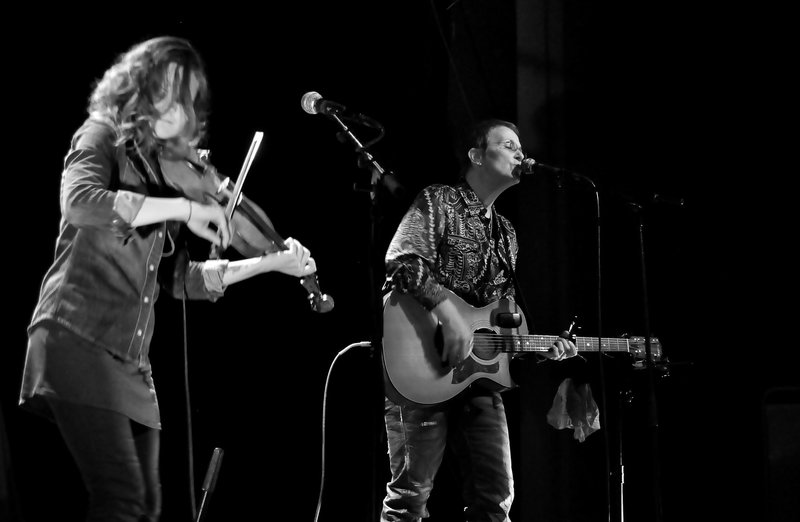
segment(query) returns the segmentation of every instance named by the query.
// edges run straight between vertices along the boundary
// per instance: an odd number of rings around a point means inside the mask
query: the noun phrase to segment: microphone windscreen
[[[312,91],[304,94],[301,100],[301,106],[306,113],[314,115],[318,113],[316,107],[317,102],[323,98],[318,92]]]

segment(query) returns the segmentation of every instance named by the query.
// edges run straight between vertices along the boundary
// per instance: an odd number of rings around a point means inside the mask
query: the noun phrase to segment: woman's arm
[[[247,259],[229,262],[222,277],[222,283],[226,286],[245,280],[258,274],[275,271],[298,277],[302,277],[313,274],[316,270],[315,260],[310,256],[309,250],[302,246],[298,241],[288,238],[285,242],[288,248],[287,250]]]
[[[118,147],[114,145],[115,133],[110,127],[102,123],[89,121],[75,133],[71,149],[65,158],[60,197],[62,214],[67,222],[76,227],[109,228],[121,237],[126,237],[137,227],[172,220],[185,222],[192,233],[226,249],[230,242],[230,231],[222,208],[213,201],[209,204],[196,203],[182,197],[170,198],[153,197],[131,190],[110,190],[115,185],[114,174],[120,167],[118,163]],[[213,223],[215,228],[209,226]]]
[[[218,246],[227,248],[230,243],[230,230],[222,207],[212,200],[209,204],[198,203],[182,197],[172,198],[144,197],[142,204],[130,225],[137,227],[170,220],[183,221],[194,234]],[[211,223],[216,228],[210,228]]]

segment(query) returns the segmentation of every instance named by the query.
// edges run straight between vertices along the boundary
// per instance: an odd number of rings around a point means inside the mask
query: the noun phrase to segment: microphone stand
[[[361,188],[354,183],[354,191],[368,192],[370,200],[370,239],[368,243],[368,268],[370,303],[370,316],[372,325],[369,355],[370,361],[376,367],[373,375],[377,378],[374,383],[378,400],[371,410],[372,425],[378,427],[378,421],[382,423],[383,399],[383,386],[380,350],[382,343],[382,301],[376,279],[375,265],[378,261],[377,257],[379,208],[377,185],[384,180],[391,181],[390,173],[385,170],[368,150],[368,146],[364,146],[338,115],[338,111],[332,110],[325,115],[337,123],[341,130],[336,134],[341,143],[349,141],[358,155],[358,166],[372,171],[371,182],[368,189]],[[371,441],[372,478],[370,496],[370,504],[371,520],[376,520],[380,517],[377,508],[379,500],[376,489],[377,481],[377,460],[379,436],[372,436]],[[382,433],[379,428],[376,433]]]
[[[649,407],[649,422],[652,463],[652,473],[654,521],[659,522],[663,519],[662,502],[660,488],[660,476],[658,431],[659,425],[655,387],[655,370],[656,366],[652,354],[649,307],[644,242],[644,210],[643,206],[632,201],[629,205],[638,217],[638,233],[640,270],[642,289],[642,300],[644,320],[645,352],[645,367],[647,374],[646,384],[647,388],[647,403]]]
[[[337,138],[342,142],[349,141],[358,155],[358,166],[372,171],[371,181],[368,189],[363,189],[354,183],[354,190],[368,193],[371,205],[370,210],[370,240],[368,246],[368,262],[369,288],[372,301],[371,310],[373,345],[371,353],[374,357],[375,346],[379,346],[382,341],[382,325],[381,316],[382,304],[379,295],[379,289],[376,283],[374,264],[378,239],[378,229],[379,209],[377,193],[378,184],[388,173],[341,119],[336,112],[331,112],[328,116],[340,126],[341,131],[337,133]]]
[[[556,175],[557,186],[562,187],[562,177],[566,176],[578,181],[584,181],[591,185],[595,198],[595,214],[597,242],[596,270],[597,274],[597,327],[599,380],[602,392],[601,403],[604,412],[608,412],[607,403],[607,380],[605,375],[604,354],[602,336],[602,277],[600,192],[592,179],[584,175],[567,169],[534,163],[534,172],[539,171],[549,172]],[[618,468],[612,472],[610,458],[611,450],[607,430],[602,430],[605,449],[605,464],[607,476],[606,482],[607,520],[612,522],[611,484],[612,478],[616,475],[619,494],[619,508],[620,512],[619,521],[624,522],[624,466],[621,439],[622,428],[621,415],[617,421],[619,435],[618,450]]]
[[[203,495],[200,507],[196,517],[195,522],[202,522],[205,518],[207,511],[208,504],[216,486],[217,479],[219,472],[224,451],[220,448],[215,448],[210,461],[202,487]]]
[[[648,281],[645,257],[644,226],[645,205],[641,204],[627,194],[616,192],[612,194],[625,202],[626,206],[630,208],[638,218],[638,241],[643,313],[645,344],[645,363],[644,368],[647,374],[646,382],[648,423],[650,438],[652,463],[651,476],[652,484],[653,518],[654,522],[660,522],[663,518],[663,506],[661,494],[661,480],[659,446],[659,419],[656,395],[656,370],[662,371],[664,376],[668,376],[672,364],[662,356],[662,362],[658,366],[653,356],[650,320],[650,309],[648,291]],[[666,207],[683,208],[685,203],[683,198],[669,198],[655,192],[649,199],[650,205],[660,205]]]
[[[660,475],[658,433],[659,425],[655,390],[655,377],[656,365],[653,357],[650,321],[644,241],[644,207],[625,194],[614,193],[620,198],[636,213],[639,219],[638,239],[644,325],[645,349],[645,366],[647,373],[647,392],[652,463],[652,478],[654,522],[660,522],[663,518],[663,511],[660,484]],[[600,197],[597,187],[591,179],[583,175],[566,169],[546,166],[545,170],[556,173],[559,177],[566,175],[578,180],[583,180],[590,183],[595,193],[597,209],[596,218],[597,222],[598,258],[598,337],[601,386],[604,392],[602,402],[605,410],[606,389],[603,360],[601,319],[600,250]],[[619,494],[619,521],[624,522],[625,509],[624,500],[624,466],[622,436],[623,431],[622,404],[630,401],[632,390],[619,391],[620,411],[618,417],[618,467],[616,471]],[[610,469],[610,452],[607,437],[606,440],[606,464],[609,476],[607,493],[609,502],[608,516],[611,521],[610,490],[610,481],[614,473]],[[654,193],[652,203],[657,204],[661,203],[679,207],[684,205],[683,199],[669,199]]]

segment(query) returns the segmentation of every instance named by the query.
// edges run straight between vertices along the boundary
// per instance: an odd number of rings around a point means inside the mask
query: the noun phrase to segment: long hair
[[[117,131],[117,144],[132,140],[146,153],[152,152],[159,142],[151,129],[159,115],[153,104],[163,97],[170,62],[177,65],[172,80],[172,100],[183,105],[189,120],[187,126],[189,140],[200,140],[205,132],[210,98],[204,64],[201,57],[187,40],[169,36],[162,36],[139,43],[121,55],[96,83],[90,98],[88,109],[90,117],[108,123]],[[199,84],[196,98],[192,101],[190,79],[194,75]]]

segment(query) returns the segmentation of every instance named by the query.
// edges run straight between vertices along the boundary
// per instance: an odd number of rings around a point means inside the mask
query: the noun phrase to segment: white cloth
[[[587,382],[575,387],[571,378],[566,378],[559,386],[547,416],[548,423],[557,429],[574,428],[574,438],[582,443],[588,435],[600,429],[600,414],[597,405],[593,399],[591,389]]]

